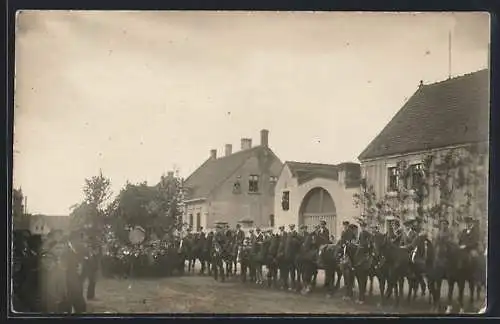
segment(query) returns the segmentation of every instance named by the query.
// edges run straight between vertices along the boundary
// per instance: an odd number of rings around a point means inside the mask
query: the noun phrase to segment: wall
[[[392,195],[395,193],[388,192],[388,168],[395,166],[398,162],[403,160],[411,164],[421,163],[426,156],[431,153],[435,154],[438,159],[445,155],[450,149],[457,149],[461,150],[459,146],[452,148],[443,148],[430,151],[414,153],[402,155],[398,155],[371,160],[362,162],[362,177],[365,177],[368,185],[373,185],[377,197],[383,197],[387,194]],[[438,188],[432,187],[429,193],[429,198],[425,205],[428,207],[438,203],[440,194]],[[462,192],[457,192],[457,197],[463,197],[463,199],[455,199],[456,207],[465,201],[465,197],[464,194],[467,188],[463,188]],[[416,214],[416,203],[408,202],[406,207]],[[427,230],[434,231],[432,220],[429,221]],[[484,159],[486,164],[483,167],[487,168],[488,159]],[[453,214],[449,216],[452,218],[456,215]]]
[[[276,226],[287,226],[290,224],[299,224],[299,213],[300,207],[304,198],[309,191],[317,187],[325,189],[331,196],[334,202],[336,209],[336,232],[331,234],[338,238],[341,233],[341,223],[345,220],[351,222],[355,222],[355,217],[360,215],[359,209],[354,206],[353,196],[356,192],[360,192],[358,188],[353,188],[347,189],[337,181],[329,179],[317,178],[304,183],[299,186],[296,179],[292,177],[292,174],[286,165],[281,173],[275,189],[275,199],[274,203],[275,209]],[[290,196],[289,200],[290,204],[288,211],[283,210],[281,202],[283,192],[289,190]]]
[[[201,217],[201,225],[203,228],[207,228],[208,201],[198,201],[196,202],[186,203],[185,210],[183,214],[183,222],[189,224],[189,215],[192,214],[193,216],[193,230],[196,230],[198,225],[197,222],[197,213],[200,213]]]
[[[274,213],[274,187],[270,182],[270,176],[278,176],[282,166],[282,162],[269,151],[268,155],[263,157],[256,155],[250,158],[235,172],[222,183],[212,194],[209,198],[207,228],[212,227],[214,222],[219,221],[227,222],[230,226],[234,227],[241,219],[250,219],[254,221],[254,226],[269,227],[269,216]],[[251,193],[248,191],[249,183],[249,175],[259,175],[259,193]],[[233,193],[234,183],[239,180],[241,187],[241,192],[238,194]]]

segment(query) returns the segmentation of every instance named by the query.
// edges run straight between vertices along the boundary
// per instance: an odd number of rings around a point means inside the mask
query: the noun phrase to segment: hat
[[[367,223],[363,220],[361,220],[360,219],[359,224],[361,227],[366,227],[367,225]]]
[[[359,227],[355,224],[351,224],[348,226],[352,229],[356,229]]]
[[[300,228],[301,230],[306,229],[307,229],[307,225],[301,225]]]
[[[284,230],[285,228],[285,226],[279,226],[279,230]]]
[[[344,221],[343,220],[342,225],[347,226],[351,223],[348,221]]]
[[[288,225],[290,229],[294,229],[295,228],[295,224],[292,224]]]
[[[256,229],[257,232],[260,232],[261,230],[258,226]]]
[[[403,225],[408,225],[416,222],[416,219],[412,218],[410,218],[406,219],[403,223],[405,224]]]
[[[326,225],[326,221],[325,220],[321,220],[320,223],[322,225]]]

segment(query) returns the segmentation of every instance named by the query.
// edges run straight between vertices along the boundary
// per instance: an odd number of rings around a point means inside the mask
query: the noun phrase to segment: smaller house
[[[50,231],[55,230],[61,230],[65,232],[69,231],[70,221],[70,216],[51,216],[38,214],[30,216],[30,223],[29,227],[31,234],[40,235],[47,235]]]
[[[354,222],[360,211],[354,206],[353,197],[355,193],[359,192],[361,176],[360,165],[356,163],[343,163],[336,165],[287,161],[282,169],[275,188],[275,204],[276,226],[285,226],[292,224],[308,226],[309,231],[319,224],[321,220],[325,220],[331,234],[338,238],[341,233],[341,223],[346,220]]]
[[[264,129],[260,133],[260,145],[252,147],[252,138],[241,138],[241,151],[233,152],[231,144],[225,144],[225,155],[218,158],[216,149],[212,149],[208,159],[183,182],[184,208],[183,222],[192,227],[195,231],[199,231],[202,227],[207,230],[213,228],[216,221],[225,221],[233,228],[242,219],[252,220],[254,226],[265,227],[274,227],[274,187],[279,173],[282,167],[282,163],[269,146],[269,131]]]

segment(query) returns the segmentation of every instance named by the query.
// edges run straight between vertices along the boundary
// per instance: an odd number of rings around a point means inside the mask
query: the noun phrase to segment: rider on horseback
[[[466,223],[466,228],[460,233],[459,237],[459,241],[460,249],[467,251],[472,258],[476,258],[478,256],[479,238],[479,233],[474,220],[471,216],[466,216],[464,219]]]
[[[332,243],[330,241],[330,234],[328,228],[326,228],[326,221],[322,220],[321,219],[320,226],[320,227],[317,233],[318,240],[318,244],[321,245]]]

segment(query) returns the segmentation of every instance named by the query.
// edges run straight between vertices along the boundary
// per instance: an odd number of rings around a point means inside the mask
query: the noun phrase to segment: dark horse
[[[297,264],[300,271],[303,287],[302,294],[307,294],[312,290],[313,282],[313,278],[317,272],[317,261],[318,249],[315,232],[310,234],[306,235],[303,242],[300,247],[297,258]]]
[[[353,289],[355,278],[357,282],[359,290],[358,303],[364,303],[366,295],[366,290],[368,277],[372,264],[372,258],[369,251],[352,242],[347,242],[344,247],[343,259],[341,265],[346,284],[346,297],[350,299],[353,297]]]
[[[278,250],[280,242],[280,238],[276,235],[272,235],[271,237],[267,239],[264,243],[265,245],[263,249],[264,251],[264,263],[268,270],[267,275],[267,279],[268,287],[277,286],[278,278],[278,270],[279,266],[278,261]]]
[[[395,243],[385,234],[384,237],[374,241],[375,253],[378,259],[378,263],[383,266],[383,272],[386,279],[387,287],[386,291],[382,295],[382,304],[391,297],[394,291],[396,305],[399,305],[403,287],[403,279],[408,275],[410,266],[410,254],[409,249],[402,247]]]
[[[286,238],[283,258],[282,261],[283,263],[282,268],[284,271],[282,280],[284,288],[288,288],[289,290],[298,289],[300,281],[300,271],[297,266],[296,258],[300,249],[301,243],[298,235],[288,234]],[[288,280],[290,277],[290,287]]]
[[[386,263],[386,259],[381,255],[380,251],[375,247],[372,252],[372,265],[369,271],[368,278],[370,283],[369,286],[369,296],[373,296],[373,282],[376,277],[379,285],[380,296],[384,296],[387,280],[387,271],[388,267]],[[373,245],[374,247],[382,245],[386,237],[384,234],[378,232],[373,234]]]
[[[433,285],[435,285],[433,292],[434,307],[438,310],[441,306],[440,300],[441,284],[443,279],[446,279],[448,283],[448,305],[445,313],[449,313],[453,310],[452,302],[455,283],[458,287],[458,295],[459,312],[464,313],[464,304],[463,299],[464,295],[465,283],[468,283],[470,292],[469,299],[469,306],[472,307],[474,303],[474,296],[479,268],[479,258],[471,256],[471,253],[465,249],[461,249],[457,243],[453,242],[448,242],[448,244],[438,244],[436,247],[436,259],[434,263],[433,276]]]
[[[340,266],[340,259],[342,246],[338,243],[336,244],[328,244],[321,246],[318,251],[317,262],[317,269],[323,269],[325,273],[325,283],[324,285],[327,290],[327,295],[328,297],[332,295],[340,288],[340,281],[342,277],[342,274]]]
[[[221,243],[214,239],[212,248],[211,253],[211,260],[212,266],[211,266],[213,274],[215,280],[218,280],[220,274],[220,278],[222,282],[225,281],[224,261],[225,247]]]

